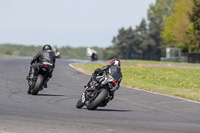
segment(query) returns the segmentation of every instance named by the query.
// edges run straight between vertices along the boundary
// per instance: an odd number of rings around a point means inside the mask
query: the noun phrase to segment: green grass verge
[[[142,60],[119,60],[123,63],[130,63],[145,64],[160,64],[164,65],[179,66],[200,66],[200,64],[194,63],[184,63],[170,62],[156,61],[148,61],[144,60],[146,61]]]
[[[200,101],[200,69],[190,69],[172,68],[158,67],[138,66],[123,66],[121,67],[123,75],[122,84],[128,86],[140,89],[142,89],[154,92],[171,95],[197,101]],[[106,64],[75,64],[73,65],[81,70],[82,70],[91,74],[96,68],[100,68]]]

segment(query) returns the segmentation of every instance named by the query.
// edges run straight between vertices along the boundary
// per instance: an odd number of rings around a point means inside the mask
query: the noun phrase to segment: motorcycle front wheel
[[[87,109],[90,110],[94,110],[104,101],[108,94],[108,91],[105,89],[100,89],[102,90],[98,90],[100,91],[97,97],[87,105]]]
[[[27,92],[29,94],[31,94],[31,88],[30,84]]]
[[[82,108],[84,105],[83,101],[82,103],[82,98],[80,98],[77,103],[76,106],[78,109]]]

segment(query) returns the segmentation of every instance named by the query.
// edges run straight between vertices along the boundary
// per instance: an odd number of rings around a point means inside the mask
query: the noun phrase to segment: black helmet
[[[121,62],[120,64],[120,60],[115,58],[116,59],[112,59],[110,62],[110,65],[118,65],[120,68]]]
[[[48,44],[47,44],[43,46],[43,50],[52,50],[52,47]]]

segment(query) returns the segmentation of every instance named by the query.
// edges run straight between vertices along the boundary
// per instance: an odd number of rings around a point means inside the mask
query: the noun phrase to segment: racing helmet
[[[114,60],[113,58],[110,62],[110,65],[118,65],[120,67],[121,64],[119,59],[114,58]]]
[[[47,44],[43,46],[43,50],[52,50],[52,47],[48,44]]]

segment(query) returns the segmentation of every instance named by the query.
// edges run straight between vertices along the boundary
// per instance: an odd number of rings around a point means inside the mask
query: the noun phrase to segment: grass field
[[[121,69],[123,74],[122,84],[128,86],[135,88],[146,90],[159,93],[171,95],[197,101],[200,101],[200,69],[173,68],[163,67],[152,67],[146,66],[122,65]],[[107,64],[75,64],[73,65],[83,71],[87,72],[91,74],[96,68],[99,68]],[[188,65],[193,65],[195,66],[199,64],[185,64]],[[127,63],[133,63],[135,62],[127,61]],[[178,62],[174,64],[178,65]],[[182,63],[179,64],[183,65]]]
[[[151,61],[137,60],[121,60],[122,63],[130,63],[145,64],[158,64],[162,65],[177,66],[199,66],[200,68],[200,64],[195,63],[197,64],[193,63],[184,63],[170,62],[155,61]]]

